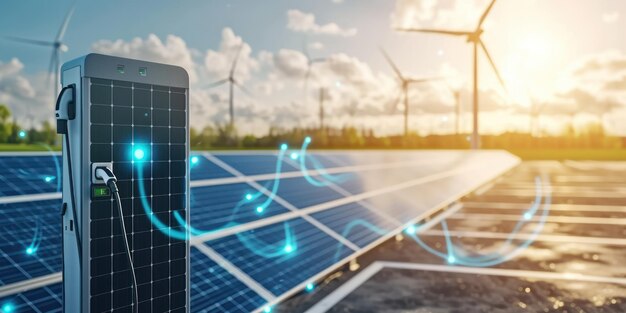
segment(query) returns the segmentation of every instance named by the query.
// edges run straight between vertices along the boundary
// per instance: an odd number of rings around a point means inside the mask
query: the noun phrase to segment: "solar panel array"
[[[274,181],[278,153],[268,152],[238,153],[196,153],[191,158],[191,225],[196,235],[191,238],[191,312],[260,312],[326,275],[336,268],[441,207],[508,170],[519,162],[517,158],[502,152],[421,151],[417,152],[326,152],[313,154],[318,163],[305,158],[305,168],[301,167],[295,150],[292,160],[289,152],[283,163],[281,179]],[[19,195],[34,196],[32,189],[16,189],[11,194],[0,198],[0,273],[0,305],[11,305],[19,312],[58,312],[61,305],[60,272],[60,195],[54,193],[54,187],[41,184],[39,200],[29,200]],[[16,156],[0,156],[0,162],[19,162],[25,171],[29,169],[31,158],[39,158],[40,164],[48,164],[46,175],[55,176],[53,156]],[[35,254],[25,253],[38,230],[40,243]],[[255,210],[270,198],[269,204],[260,212]],[[318,186],[311,184],[310,179],[327,182]],[[275,196],[271,191],[277,181],[279,185]],[[325,170],[314,170],[322,164]]]

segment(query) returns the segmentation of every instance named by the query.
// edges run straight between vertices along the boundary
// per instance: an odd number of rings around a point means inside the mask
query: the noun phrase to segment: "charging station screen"
[[[91,78],[88,89],[90,125],[90,166],[94,163],[110,163],[117,178],[131,253],[137,277],[139,312],[184,312],[186,304],[186,281],[187,247],[186,238],[177,238],[169,233],[186,231],[174,217],[174,211],[185,218],[187,211],[186,205],[187,155],[186,148],[187,120],[186,89],[129,82]],[[90,305],[91,312],[129,312],[133,301],[130,266],[126,257],[119,217],[111,195],[98,186],[92,186],[89,229]]]

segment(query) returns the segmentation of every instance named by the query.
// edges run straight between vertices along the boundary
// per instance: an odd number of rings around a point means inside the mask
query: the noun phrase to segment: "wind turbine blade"
[[[68,12],[58,33],[56,37],[56,41],[58,42],[62,41],[67,29],[71,18],[74,12],[76,3],[74,3],[71,8]]]
[[[396,30],[407,32],[413,32],[430,33],[447,35],[458,36],[467,36],[472,34],[471,32],[463,31],[440,30],[435,29],[398,29]]]
[[[308,49],[308,42],[306,38],[303,40],[303,44],[302,51],[306,58],[309,63],[311,61],[310,56]]]
[[[508,91],[506,86],[491,56],[482,40],[480,40],[480,45],[493,69],[500,83],[506,92],[508,93]]]
[[[217,81],[210,84],[205,87],[207,88],[212,88],[222,85],[230,80],[226,79],[223,79],[218,81]]]
[[[445,77],[427,77],[429,78],[411,79],[406,80],[410,83],[423,83],[428,82],[437,81],[445,79]]]
[[[496,1],[497,0],[492,0],[491,2],[484,12],[479,21],[477,28],[478,29],[481,27],[485,20],[492,8]]]
[[[254,94],[249,90],[242,84],[235,80],[233,81],[236,86],[246,94],[251,97],[254,97]]]
[[[234,72],[236,68],[239,58],[241,52],[243,47],[244,43],[242,42],[239,47],[236,54],[234,59],[232,65],[230,72],[230,75],[231,79],[234,75]]]
[[[380,48],[381,52],[394,71],[399,78],[399,79],[404,81],[404,78],[398,67],[396,66],[387,53],[381,46]]]
[[[46,41],[29,39],[28,38],[24,38],[9,36],[5,36],[2,38],[12,41],[24,43],[36,45],[50,47],[50,46],[54,46],[54,44],[55,43]]]
[[[54,72],[54,66],[55,66],[57,50],[55,49],[53,49],[51,56],[51,58],[49,64],[48,71],[46,74],[46,88],[49,88],[51,85],[50,81],[52,76]],[[54,85],[53,88],[52,90],[54,90]],[[54,95],[55,97],[58,95]]]
[[[313,58],[315,59],[310,59],[310,61],[309,61],[311,64],[316,63],[321,63],[326,61],[326,58]]]

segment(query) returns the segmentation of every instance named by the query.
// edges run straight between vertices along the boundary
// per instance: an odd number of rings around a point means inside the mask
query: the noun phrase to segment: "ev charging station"
[[[69,313],[84,312],[189,312],[189,238],[186,226],[174,217],[175,212],[189,222],[189,105],[189,81],[187,72],[181,67],[96,54],[90,54],[64,64],[61,75],[62,89],[56,104],[57,132],[63,135],[63,205],[62,209],[63,257],[63,311]]]

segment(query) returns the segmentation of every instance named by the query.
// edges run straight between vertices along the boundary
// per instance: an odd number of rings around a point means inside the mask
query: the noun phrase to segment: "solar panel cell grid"
[[[40,276],[55,273],[61,270],[60,217],[59,213],[60,205],[58,200],[48,200],[50,201],[25,202],[6,204],[0,204],[0,271],[2,275],[0,279],[0,285],[5,285]]]
[[[213,231],[223,228],[260,219],[287,212],[287,209],[274,202],[272,202],[260,212],[256,209],[267,201],[268,197],[260,193],[246,184],[229,184],[224,185],[205,187],[196,187],[191,190],[191,225],[200,230]],[[246,199],[249,194],[250,200]],[[271,184],[266,186],[270,188]]]
[[[0,197],[19,195],[42,193],[47,193],[60,191],[61,187],[60,183],[61,169],[61,160],[60,156],[54,156],[52,152],[50,156],[8,156],[0,157]]]
[[[252,290],[234,277],[197,249],[193,248],[190,255],[191,259],[191,312],[250,312],[263,305],[266,301]]]
[[[8,297],[0,298],[0,303],[2,312],[14,312],[19,313],[26,312],[51,313],[62,312],[62,301],[61,297],[62,293],[62,285],[57,283],[46,287],[39,288],[16,294]]]
[[[128,239],[135,266],[138,287],[140,311],[177,310],[186,306],[186,242],[169,237],[167,227],[173,227],[177,230],[184,229],[175,220],[172,214],[175,210],[184,217],[186,213],[186,123],[186,99],[185,90],[160,86],[97,79],[91,81],[91,133],[90,156],[92,162],[112,162],[113,170],[120,175],[118,181]],[[90,272],[91,310],[95,312],[130,310],[133,299],[130,266],[127,260],[119,216],[111,197],[92,199],[90,206]],[[166,229],[159,229],[149,221],[155,217],[165,224]],[[105,118],[94,113],[110,116]],[[153,210],[149,215],[146,210]]]
[[[286,224],[281,223],[271,225],[208,242],[207,244],[255,280],[272,293],[279,295],[304,282],[323,270],[324,270],[353,252],[341,243],[303,219],[299,218],[290,221]],[[286,234],[291,232],[291,236]]]
[[[253,154],[247,155],[216,154],[215,154],[214,156],[245,175],[271,174],[276,172],[277,156],[264,154],[254,155]],[[297,171],[298,169],[287,163],[282,163],[282,172]]]

